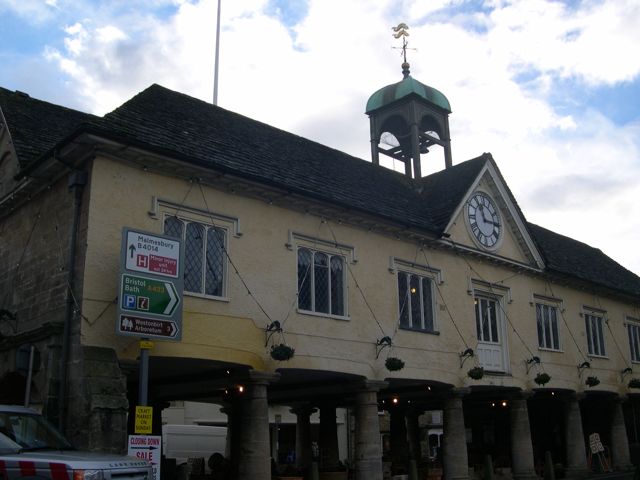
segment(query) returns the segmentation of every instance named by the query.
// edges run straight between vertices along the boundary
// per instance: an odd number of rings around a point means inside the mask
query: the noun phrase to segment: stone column
[[[409,456],[409,445],[407,439],[407,432],[405,416],[405,407],[393,406],[389,408],[390,420],[390,433],[391,451],[392,471],[398,474],[407,472]]]
[[[626,470],[631,469],[632,465],[630,460],[630,456],[628,438],[623,414],[622,405],[624,398],[619,397],[614,400],[612,408],[611,435],[611,447],[612,465],[615,470]]]
[[[469,394],[469,389],[460,388],[462,389],[454,389],[445,400],[444,404],[443,419],[443,471],[445,480],[468,480],[469,476],[468,459],[466,437],[462,399],[464,395]]]
[[[320,409],[319,442],[320,454],[320,467],[326,470],[330,470],[338,468],[339,464],[339,454],[336,415],[336,408],[335,404],[321,404]]]
[[[355,480],[382,480],[382,449],[380,439],[380,428],[378,414],[377,392],[386,386],[387,382],[377,381],[365,381],[362,390],[356,394],[355,419]]]
[[[421,413],[420,411],[414,408],[410,408],[406,414],[407,433],[409,448],[409,457],[419,463],[422,457],[420,438],[419,417]]]
[[[237,480],[271,480],[270,442],[267,391],[267,386],[279,378],[278,374],[250,371],[246,382],[245,391],[240,402],[242,406],[242,414],[240,420],[241,427],[240,436],[240,451]]]
[[[588,471],[584,435],[582,425],[582,420],[579,403],[579,398],[578,394],[571,394],[567,399],[565,407],[565,431],[566,453],[566,478],[584,477]]]
[[[219,410],[223,413],[227,415],[227,426],[225,452],[225,457],[228,461],[230,466],[229,468],[234,475],[237,475],[237,471],[240,455],[240,433],[241,425],[240,421],[241,415],[241,405],[239,401],[232,403],[227,403]]]
[[[535,471],[533,450],[528,412],[527,399],[532,394],[528,393],[522,393],[513,396],[510,401],[511,452],[512,462],[512,471],[514,480],[528,480],[537,478]]]
[[[306,469],[311,465],[312,461],[311,434],[311,429],[310,416],[317,410],[308,405],[300,405],[289,410],[297,416],[296,429],[296,466],[299,468]]]

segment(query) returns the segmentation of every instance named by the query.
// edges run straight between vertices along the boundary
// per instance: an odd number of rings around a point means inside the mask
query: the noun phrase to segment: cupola
[[[445,169],[452,165],[448,116],[451,112],[449,101],[441,92],[414,79],[410,74],[410,66],[406,59],[408,27],[403,22],[394,29],[394,37],[404,39],[402,48],[404,60],[402,67],[403,80],[384,87],[375,92],[367,101],[366,112],[370,120],[370,133],[372,157],[373,164],[379,164],[379,155],[382,154],[405,163],[405,174],[414,178],[421,178],[421,155],[427,154],[431,146],[438,145],[444,150]]]

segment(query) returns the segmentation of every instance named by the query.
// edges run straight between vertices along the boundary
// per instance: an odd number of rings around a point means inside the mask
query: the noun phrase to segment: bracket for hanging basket
[[[376,359],[378,359],[380,354],[384,348],[393,346],[392,345],[392,341],[390,337],[389,336],[385,336],[380,339],[376,340]]]
[[[265,347],[269,345],[269,341],[274,334],[282,332],[282,330],[280,322],[276,320],[276,321],[271,322],[271,324],[267,325],[265,329],[266,340],[265,341]]]
[[[459,353],[460,361],[460,368],[462,368],[464,364],[467,359],[474,356],[474,352],[472,348],[468,348],[462,352]]]
[[[621,382],[624,382],[624,378],[626,374],[627,375],[633,373],[633,372],[632,368],[628,367],[627,367],[621,371]]]
[[[540,358],[537,356],[533,356],[532,358],[525,360],[526,368],[526,373],[528,374],[533,365],[537,365],[540,364]]]
[[[589,368],[590,370],[591,366],[590,363],[588,361],[584,361],[584,362],[580,364],[577,366],[578,370],[579,376],[581,376],[584,369]]]

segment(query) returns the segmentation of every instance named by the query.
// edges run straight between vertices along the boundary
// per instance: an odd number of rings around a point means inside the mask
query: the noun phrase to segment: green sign
[[[171,281],[158,280],[145,277],[123,274],[121,286],[121,308],[125,310],[158,315],[171,316],[180,302],[178,294],[175,287]]]

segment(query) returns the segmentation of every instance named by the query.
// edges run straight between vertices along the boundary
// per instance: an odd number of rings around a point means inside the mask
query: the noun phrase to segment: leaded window
[[[605,348],[603,326],[603,317],[593,313],[586,313],[584,314],[588,348],[588,352],[590,355],[601,356],[606,356]]]
[[[179,218],[175,216],[170,216],[165,219],[164,228],[164,234],[182,239],[184,246],[184,291],[209,296],[220,297],[224,296],[225,258],[226,231],[221,228]]]
[[[476,296],[474,303],[475,303],[477,337],[479,341],[490,343],[500,343],[498,309],[498,302],[496,299],[488,297]]]
[[[631,358],[632,362],[640,362],[640,323],[630,322],[627,325],[627,327]]]
[[[398,292],[400,328],[432,332],[435,330],[434,321],[432,287],[432,281],[429,277],[398,271]]]
[[[344,258],[339,255],[334,255],[305,248],[298,248],[298,309],[338,316],[346,316],[345,299],[345,269]]]
[[[536,315],[538,339],[538,343],[540,348],[555,350],[560,350],[558,320],[558,308],[556,305],[552,305],[541,303],[536,303]]]

